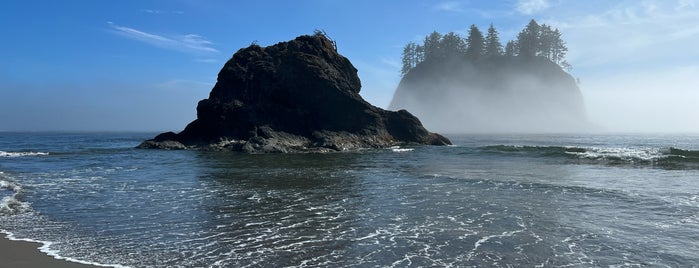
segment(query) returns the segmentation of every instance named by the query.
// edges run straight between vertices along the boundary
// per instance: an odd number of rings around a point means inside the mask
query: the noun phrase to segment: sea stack
[[[166,132],[144,142],[138,148],[227,150],[255,153],[323,152],[351,150],[363,148],[380,148],[409,144],[448,145],[450,141],[441,135],[427,131],[416,117],[404,110],[396,111],[387,111],[369,104],[359,95],[361,84],[356,69],[349,60],[337,52],[334,42],[321,33],[297,37],[293,40],[265,47],[254,44],[237,52],[225,64],[219,73],[217,81],[208,98],[200,101],[197,107],[197,118],[180,133]]]
[[[423,120],[426,126],[432,129],[454,133],[573,133],[583,131],[589,128],[583,98],[575,79],[558,65],[543,57],[503,56],[494,56],[474,60],[461,57],[454,57],[446,59],[429,59],[420,63],[403,76],[388,109],[408,109]]]

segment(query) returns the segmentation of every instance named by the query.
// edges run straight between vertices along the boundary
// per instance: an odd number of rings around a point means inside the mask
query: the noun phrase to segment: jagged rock
[[[262,152],[321,152],[350,150],[362,148],[381,148],[404,144],[448,145],[450,141],[441,135],[429,132],[423,127],[418,119],[406,111],[387,111],[376,107],[363,100],[359,94],[361,86],[356,70],[349,60],[339,54],[331,41],[321,34],[300,36],[293,40],[266,47],[255,45],[239,50],[224,66],[218,74],[218,79],[208,98],[199,102],[197,108],[197,118],[178,134],[170,132],[161,134],[141,144],[139,148],[232,150],[251,153]]]

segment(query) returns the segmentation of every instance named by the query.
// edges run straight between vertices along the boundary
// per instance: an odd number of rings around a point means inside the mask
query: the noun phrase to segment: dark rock
[[[312,36],[300,36],[293,40],[266,47],[254,45],[240,50],[227,62],[218,74],[218,79],[208,98],[200,101],[197,107],[197,118],[178,134],[167,132],[142,143],[139,148],[232,150],[251,153],[262,152],[317,152],[350,150],[362,148],[381,148],[404,144],[427,144],[440,145],[451,144],[448,139],[440,135],[427,131],[416,117],[405,111],[391,112],[376,107],[363,100],[359,94],[361,84],[356,70],[349,60],[339,54],[330,40],[320,33]]]

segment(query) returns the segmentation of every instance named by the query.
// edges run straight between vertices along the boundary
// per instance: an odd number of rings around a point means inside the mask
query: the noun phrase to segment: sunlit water
[[[347,153],[275,155],[249,155],[221,152],[139,150],[132,147],[154,134],[102,134],[0,133],[0,229],[16,238],[50,242],[46,252],[90,262],[138,267],[349,266],[566,266],[648,265],[691,266],[699,262],[699,136],[562,135],[470,136],[451,136],[455,146],[444,147],[422,146],[371,150]]]

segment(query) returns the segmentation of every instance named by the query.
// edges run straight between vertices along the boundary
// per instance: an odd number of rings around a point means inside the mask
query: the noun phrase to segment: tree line
[[[485,36],[475,25],[471,25],[468,32],[468,36],[464,38],[453,32],[448,33],[443,35],[435,31],[424,38],[423,44],[409,43],[403,48],[401,74],[404,75],[420,63],[427,60],[439,60],[456,57],[460,57],[470,60],[476,60],[484,58],[503,56],[544,57],[569,71],[573,67],[564,59],[568,49],[562,38],[561,32],[557,29],[545,24],[539,25],[533,18],[518,35],[516,40],[509,40],[503,48],[498,32],[492,23]]]

